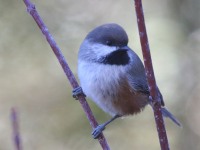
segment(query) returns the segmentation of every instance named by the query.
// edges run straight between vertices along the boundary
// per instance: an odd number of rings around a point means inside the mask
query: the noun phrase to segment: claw
[[[78,100],[78,96],[82,95],[86,97],[86,96],[83,91],[81,87],[76,87],[78,88],[74,88],[72,91],[72,95],[74,99],[75,98],[77,100]]]
[[[108,124],[109,124],[116,119],[122,116],[120,115],[116,114],[118,115],[116,115],[106,122],[97,126],[93,131],[92,134],[94,139],[97,139],[102,132]]]
[[[93,131],[92,134],[94,139],[97,139],[102,132],[105,128],[105,125],[103,123],[102,125],[98,125]]]

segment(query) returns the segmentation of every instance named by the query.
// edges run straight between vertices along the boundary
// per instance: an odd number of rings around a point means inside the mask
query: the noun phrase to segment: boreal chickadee
[[[112,23],[110,24],[105,24],[97,27],[90,32],[86,37],[82,43],[79,50],[78,59],[78,74],[83,92],[99,106],[103,110],[113,116],[113,118],[107,122],[103,124],[98,126],[92,133],[96,139],[105,128],[105,126],[115,119],[122,116],[131,115],[141,112],[147,104],[149,104],[150,98],[149,100],[150,95],[147,83],[147,81],[143,64],[137,54],[128,47],[128,37],[124,29],[120,26],[116,24]],[[162,112],[164,116],[168,117],[178,125],[181,126],[178,120],[164,107],[164,103],[162,99],[162,95],[160,94],[161,101],[162,107]]]

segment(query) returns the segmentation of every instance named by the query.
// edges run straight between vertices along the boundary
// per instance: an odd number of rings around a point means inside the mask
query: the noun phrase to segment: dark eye
[[[107,42],[106,40],[106,45],[111,46],[112,44],[112,42],[108,40]]]

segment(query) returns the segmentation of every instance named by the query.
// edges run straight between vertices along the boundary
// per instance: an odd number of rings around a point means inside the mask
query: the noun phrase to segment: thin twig
[[[12,108],[11,111],[11,119],[13,131],[13,139],[15,147],[16,150],[22,150],[21,138],[20,138],[19,123],[18,116],[17,112],[15,108]]]
[[[137,18],[139,33],[141,44],[143,55],[144,62],[145,66],[146,74],[151,97],[154,105],[153,106],[154,115],[158,133],[160,144],[162,150],[169,150],[169,146],[167,136],[165,127],[161,110],[161,106],[159,102],[159,99],[157,87],[155,78],[153,68],[150,51],[146,30],[144,17],[142,4],[141,0],[135,0],[135,6]]]
[[[46,26],[36,10],[35,5],[30,2],[30,0],[24,0],[24,2],[27,8],[27,10],[34,19],[37,24],[46,38],[52,49],[57,58],[61,65],[70,83],[73,88],[77,88],[79,86],[78,83],[75,78],[66,61],[62,53],[52,36],[49,32]],[[96,128],[98,124],[84,96],[79,96],[78,98],[90,123],[90,124],[94,130],[95,126]],[[103,150],[108,150],[110,149],[105,138],[103,134],[101,134],[98,139],[99,142]]]

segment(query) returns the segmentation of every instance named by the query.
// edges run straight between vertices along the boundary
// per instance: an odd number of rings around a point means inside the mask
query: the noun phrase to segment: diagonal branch
[[[169,146],[167,136],[163,118],[161,110],[161,105],[159,102],[158,92],[155,78],[153,68],[150,51],[149,42],[148,44],[148,39],[146,31],[144,16],[143,11],[142,4],[141,0],[135,0],[135,7],[136,11],[137,19],[138,26],[140,39],[143,55],[144,62],[145,66],[146,74],[151,97],[154,105],[153,106],[154,115],[158,133],[160,144],[162,150],[169,150]]]
[[[24,2],[27,8],[27,10],[33,18],[46,38],[53,51],[62,67],[72,87],[75,88],[79,87],[78,83],[75,78],[66,61],[62,53],[52,36],[49,32],[46,26],[36,10],[35,6],[29,1],[31,0],[24,0]],[[92,112],[84,96],[79,96],[78,98],[80,103],[83,108],[86,115],[93,129],[98,125],[98,124],[92,113]],[[101,134],[98,139],[99,142],[103,150],[108,150],[110,149],[105,138],[103,134]]]

